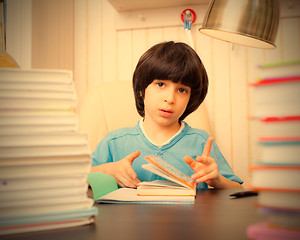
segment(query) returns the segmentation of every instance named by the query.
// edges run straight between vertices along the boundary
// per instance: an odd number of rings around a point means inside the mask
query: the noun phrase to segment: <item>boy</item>
[[[162,178],[140,167],[147,162],[144,157],[148,155],[157,155],[184,173],[192,177],[197,182],[197,189],[207,189],[209,185],[215,188],[242,188],[242,180],[235,175],[213,140],[204,130],[194,129],[184,122],[185,117],[197,109],[206,96],[208,85],[208,78],[204,67],[196,52],[190,47],[183,43],[175,43],[171,41],[158,44],[150,48],[139,60],[133,76],[133,87],[137,111],[142,118],[135,127],[120,129],[107,134],[99,144],[93,154],[92,172],[103,172],[114,177],[120,187],[127,187],[136,188],[139,181],[151,181]]]

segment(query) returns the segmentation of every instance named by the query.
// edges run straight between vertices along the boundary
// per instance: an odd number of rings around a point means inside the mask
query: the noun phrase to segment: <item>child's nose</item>
[[[175,100],[175,90],[171,89],[170,90],[166,92],[165,98],[164,100],[170,104],[174,104]]]

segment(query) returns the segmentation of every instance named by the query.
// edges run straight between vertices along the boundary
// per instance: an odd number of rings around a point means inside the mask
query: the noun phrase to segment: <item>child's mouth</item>
[[[172,110],[164,109],[160,109],[160,115],[163,117],[167,117],[165,118],[171,117],[173,113]]]

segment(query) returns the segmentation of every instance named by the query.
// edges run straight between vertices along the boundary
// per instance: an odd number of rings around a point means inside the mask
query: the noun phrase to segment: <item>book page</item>
[[[182,183],[191,188],[195,188],[195,183],[192,178],[186,175],[179,170],[168,163],[159,157],[154,155],[150,155],[152,156],[146,156],[145,159],[149,162],[153,164],[162,170],[178,180]],[[170,178],[169,180],[171,180]]]
[[[138,186],[140,188],[145,188],[143,187],[150,188],[166,188],[166,187],[170,189],[179,189],[186,188],[186,186],[179,185],[176,183],[172,182],[168,180],[156,180],[152,181],[144,181],[139,183]]]
[[[189,188],[193,188],[191,187],[185,183],[184,183],[165,171],[155,165],[151,164],[145,164],[141,166],[143,167],[143,168],[160,176],[171,181],[177,185],[182,187]]]

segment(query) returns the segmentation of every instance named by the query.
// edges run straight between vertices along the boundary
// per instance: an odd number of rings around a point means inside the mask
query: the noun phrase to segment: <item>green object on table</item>
[[[92,172],[88,174],[87,180],[89,183],[91,187],[93,192],[93,196],[94,200],[95,200],[113,191],[118,189],[118,186],[116,181],[115,178],[109,175],[103,173],[97,172]]]

